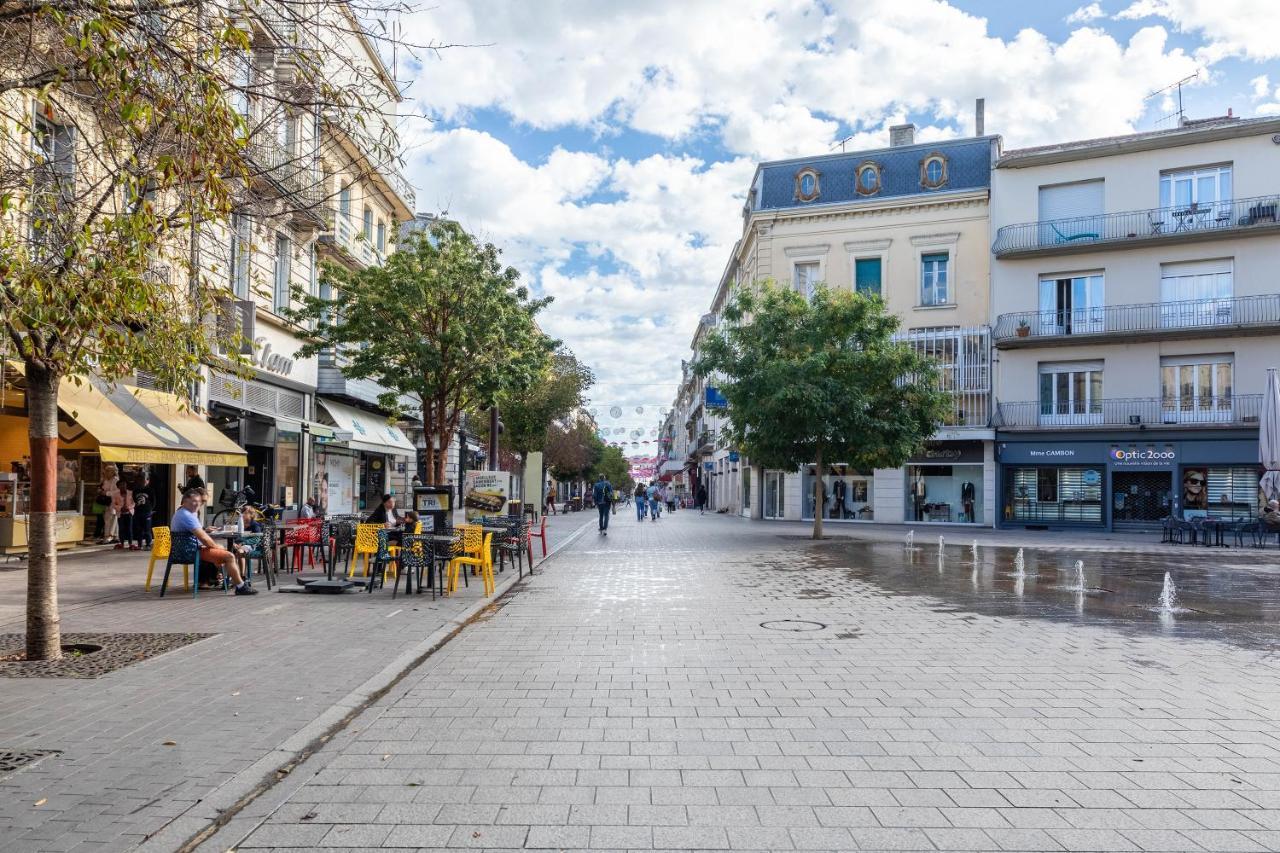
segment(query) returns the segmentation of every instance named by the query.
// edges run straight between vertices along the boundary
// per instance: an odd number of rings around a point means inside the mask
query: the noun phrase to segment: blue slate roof
[[[760,198],[756,200],[755,210],[815,207],[827,204],[856,202],[873,203],[886,198],[951,192],[989,187],[995,137],[977,137],[855,152],[850,152],[762,163],[759,167],[756,186],[761,186]],[[921,186],[920,171],[922,161],[935,152],[943,154],[948,159],[948,180],[943,186],[932,189]],[[855,169],[866,161],[877,162],[881,171],[881,187],[875,195],[859,195],[855,189]],[[816,169],[820,176],[820,196],[812,202],[802,202],[796,199],[796,174],[806,167]]]

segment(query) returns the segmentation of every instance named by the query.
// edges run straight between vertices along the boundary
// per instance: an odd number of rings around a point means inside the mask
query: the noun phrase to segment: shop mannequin
[[[966,481],[961,485],[961,500],[964,513],[967,521],[972,522],[977,521],[974,517],[974,509],[976,490],[973,483]]]
[[[844,518],[844,508],[847,491],[847,484],[843,477],[834,481],[832,488],[832,501],[833,517],[838,513],[838,518]]]

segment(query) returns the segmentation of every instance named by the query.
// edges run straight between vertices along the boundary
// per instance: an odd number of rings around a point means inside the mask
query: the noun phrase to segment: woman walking
[[[116,515],[119,529],[119,540],[115,545],[115,550],[121,550],[129,546],[133,537],[132,524],[135,506],[131,492],[127,481],[121,480],[118,485],[116,494],[113,498],[113,509]]]
[[[643,483],[638,483],[635,488],[634,495],[637,517],[637,521],[641,521],[645,520],[647,505],[645,488]]]
[[[144,473],[141,484],[134,488],[132,495],[134,507],[132,522],[132,533],[133,543],[132,550],[150,550],[152,539],[152,517],[155,501],[148,474]]]

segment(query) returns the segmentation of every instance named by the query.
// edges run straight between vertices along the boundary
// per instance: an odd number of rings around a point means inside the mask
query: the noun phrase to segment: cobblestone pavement
[[[589,533],[556,557],[532,583],[517,587],[489,617],[473,624],[352,724],[351,738],[321,751],[294,774],[307,780],[272,811],[202,849],[593,849],[1155,851],[1280,850],[1280,670],[1273,649],[1149,632],[1124,632],[1082,620],[986,616],[923,594],[897,594],[815,555],[820,549],[767,526],[685,511],[651,524],[618,514],[606,539]]]
[[[483,602],[480,585],[474,582],[456,598],[432,600],[430,595],[392,599],[391,589],[336,597],[262,592],[252,599],[204,591],[194,600],[178,586],[163,599],[142,592],[147,558],[117,552],[64,559],[59,567],[64,632],[209,632],[216,636],[96,679],[0,678],[0,750],[61,750],[31,767],[0,778],[0,851],[127,850],[193,810],[226,782],[234,780],[335,708],[409,649]],[[0,633],[23,631],[24,570],[0,570]],[[590,520],[585,513],[551,519],[551,547]]]

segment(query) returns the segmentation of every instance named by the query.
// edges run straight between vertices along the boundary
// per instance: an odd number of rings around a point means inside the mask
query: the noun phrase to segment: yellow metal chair
[[[363,557],[363,567],[362,576],[368,577],[369,573],[371,560],[378,554],[378,541],[377,532],[383,526],[375,523],[361,523],[357,525],[354,548],[354,556],[348,577],[355,575],[356,568]]]
[[[401,550],[401,545],[392,544],[388,546],[390,552],[393,557],[398,557]],[[422,533],[422,521],[415,522],[413,531],[405,531],[412,535],[418,535]]]
[[[171,552],[171,535],[168,527],[152,527],[153,539],[144,590],[149,593],[155,567],[158,562],[167,560]],[[189,572],[189,565],[183,563],[184,591],[190,590]]]
[[[461,566],[478,567],[483,581],[486,597],[494,592],[495,586],[493,575],[491,554],[492,534],[487,534],[479,526],[460,526],[461,537],[456,545],[457,553],[449,562],[447,592],[455,592]]]

